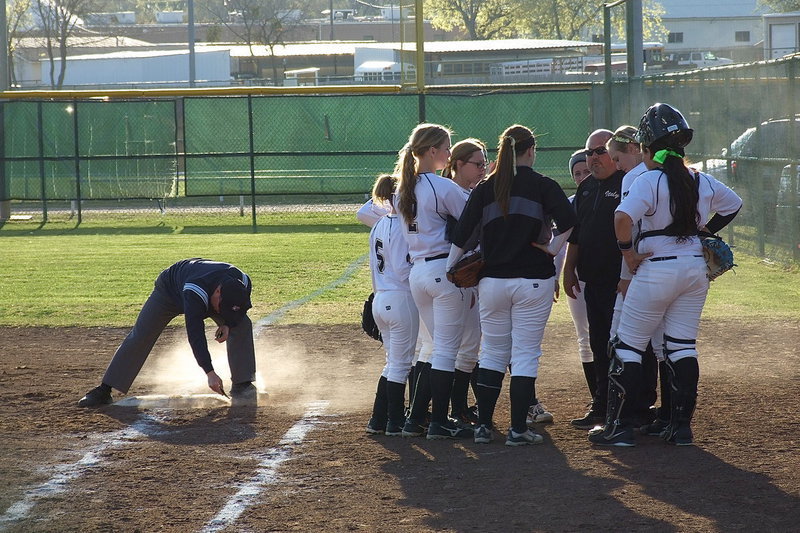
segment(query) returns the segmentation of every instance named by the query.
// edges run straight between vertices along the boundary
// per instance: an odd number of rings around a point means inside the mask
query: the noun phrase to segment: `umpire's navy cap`
[[[233,277],[227,277],[221,284],[221,288],[220,315],[227,326],[234,327],[243,319],[247,312],[252,306],[248,289],[241,280]]]

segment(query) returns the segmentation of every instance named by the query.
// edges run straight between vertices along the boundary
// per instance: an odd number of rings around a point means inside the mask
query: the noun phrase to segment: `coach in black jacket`
[[[608,374],[609,360],[607,352],[617,288],[620,276],[621,254],[617,246],[614,228],[614,212],[621,199],[621,182],[625,173],[617,170],[604,145],[614,135],[610,130],[597,130],[588,137],[586,144],[587,163],[592,174],[579,185],[574,202],[578,217],[578,223],[570,236],[564,269],[564,289],[568,297],[574,298],[574,291],[580,291],[578,280],[586,282],[584,296],[586,302],[590,341],[597,381],[597,387],[590,411],[584,417],[571,421],[573,426],[583,429],[590,429],[597,424],[602,425],[605,419],[608,390]]]
[[[179,261],[160,273],[155,282],[154,290],[143,306],[133,328],[114,354],[100,385],[87,393],[77,404],[81,407],[93,407],[112,403],[111,388],[127,393],[160,335],[172,319],[181,314],[185,314],[185,323],[189,342],[198,364],[206,374],[209,388],[220,394],[224,394],[223,382],[213,368],[205,334],[205,318],[211,318],[218,326],[215,337],[219,343],[226,342],[232,381],[231,393],[234,399],[255,399],[256,391],[252,383],[255,378],[255,360],[252,323],[245,313],[251,306],[250,296],[252,287],[250,277],[231,264],[196,258]]]

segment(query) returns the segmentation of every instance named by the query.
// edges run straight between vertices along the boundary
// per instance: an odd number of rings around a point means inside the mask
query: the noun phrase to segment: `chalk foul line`
[[[328,405],[328,401],[319,401],[310,403],[302,418],[293,425],[284,435],[276,446],[258,455],[261,459],[260,463],[251,479],[240,486],[238,491],[232,496],[224,506],[205,526],[201,531],[205,533],[212,533],[220,531],[233,524],[241,515],[244,511],[255,503],[263,491],[278,480],[278,468],[286,461],[291,458],[294,448],[302,443],[308,433],[319,423],[319,419]]]

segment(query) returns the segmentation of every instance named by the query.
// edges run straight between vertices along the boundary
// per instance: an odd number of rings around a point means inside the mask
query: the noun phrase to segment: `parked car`
[[[730,159],[730,176],[725,172],[724,179],[717,177],[736,188],[745,201],[746,209],[760,215],[763,211],[767,228],[775,224],[776,208],[784,170],[792,160],[800,162],[800,116],[792,120],[785,118],[767,120],[757,126],[749,128],[736,138],[723,152],[723,157]],[[795,146],[790,145],[791,133],[794,134]],[[785,179],[783,183],[788,184],[791,180]],[[794,132],[789,131],[793,126]]]

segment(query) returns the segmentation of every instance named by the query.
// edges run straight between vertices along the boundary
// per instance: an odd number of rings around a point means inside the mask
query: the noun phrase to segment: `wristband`
[[[633,241],[629,241],[625,242],[617,240],[618,249],[621,251],[626,251],[632,249],[633,245]]]

